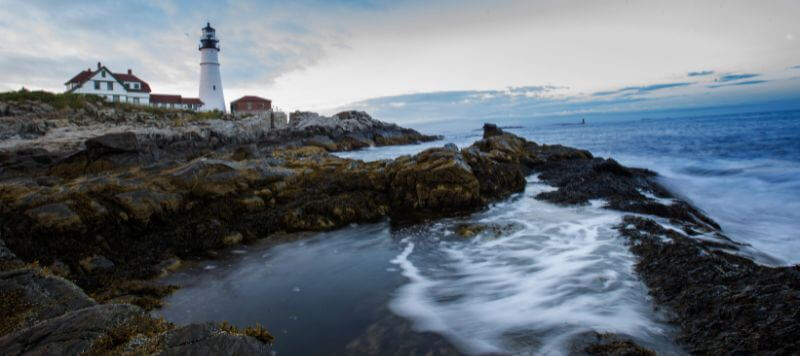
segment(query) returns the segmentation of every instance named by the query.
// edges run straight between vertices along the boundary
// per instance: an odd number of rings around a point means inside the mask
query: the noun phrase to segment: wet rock
[[[83,291],[72,283],[59,277],[45,274],[37,269],[26,268],[0,273],[0,298],[3,306],[0,310],[0,335],[4,335],[16,330],[32,326],[45,320],[62,315],[70,311],[91,306],[95,304]],[[0,341],[0,350],[5,350],[2,341]]]
[[[225,246],[229,246],[236,245],[241,243],[243,239],[243,235],[239,232],[235,232],[224,237],[223,239],[223,243]]]
[[[240,205],[245,209],[249,211],[257,211],[264,208],[266,204],[262,198],[257,196],[249,196],[239,200]]]
[[[441,148],[427,149],[414,157],[401,157],[390,163],[386,169],[391,179],[390,185],[392,208],[406,212],[462,209],[476,206],[480,204],[480,185],[471,168],[464,159],[461,153]]]
[[[221,329],[215,323],[205,323],[185,326],[168,332],[160,338],[164,349],[158,353],[162,355],[206,355],[210,356],[221,355],[262,355],[269,354],[269,346],[249,336],[232,334]]]
[[[489,123],[485,123],[483,127],[483,137],[484,139],[495,136],[502,135],[503,131],[495,124]]]
[[[620,335],[605,333],[589,332],[577,336],[572,341],[569,347],[570,355],[579,356],[579,355],[592,356],[656,356],[657,354],[652,350],[642,347],[628,337]]]
[[[26,213],[39,227],[61,231],[74,229],[80,226],[82,221],[79,215],[74,212],[64,203],[52,203],[28,210]]]
[[[371,325],[358,337],[347,344],[345,354],[350,355],[432,355],[462,355],[462,353],[441,336],[435,333],[414,331],[408,321],[388,312],[388,316]]]
[[[0,347],[5,355],[78,355],[88,350],[109,331],[141,314],[141,308],[129,305],[108,304],[92,306],[70,312],[60,316],[48,319],[29,327],[4,336],[0,340]]]
[[[473,223],[463,223],[455,225],[454,230],[455,234],[461,237],[470,238],[481,234],[485,234],[491,237],[507,236],[511,233],[520,229],[519,225],[513,224],[495,224]]]
[[[166,212],[175,212],[180,208],[182,201],[182,197],[177,194],[159,192],[143,190],[121,193],[114,196],[114,199],[131,215],[140,221],[147,223],[153,215],[159,215]]]
[[[80,264],[84,271],[88,273],[108,272],[114,269],[115,267],[114,263],[107,258],[103,256],[96,255],[94,256],[88,257],[80,261]]]
[[[21,260],[6,246],[4,241],[0,238],[0,272],[16,269],[24,266],[24,262]]]
[[[155,273],[162,277],[166,275],[171,272],[178,270],[183,264],[181,259],[177,257],[172,257],[165,260],[159,263],[154,267]]]
[[[46,268],[46,269],[55,275],[65,278],[69,278],[71,274],[71,269],[67,264],[60,260],[56,260]]]
[[[761,266],[746,258],[724,252],[708,246],[675,230],[665,228],[654,221],[642,217],[626,216],[618,229],[631,243],[630,250],[640,258],[636,265],[636,270],[645,282],[656,301],[674,312],[681,327],[680,341],[691,354],[794,354],[800,347],[800,266],[774,267]]]

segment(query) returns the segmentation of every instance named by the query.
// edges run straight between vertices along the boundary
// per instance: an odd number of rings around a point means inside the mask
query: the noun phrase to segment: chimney
[[[132,75],[132,69],[128,69],[128,75]]]
[[[97,69],[99,70],[101,67],[101,62],[97,62]]]

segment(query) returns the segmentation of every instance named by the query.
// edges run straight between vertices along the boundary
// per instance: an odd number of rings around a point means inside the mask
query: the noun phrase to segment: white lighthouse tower
[[[224,112],[226,111],[220,72],[218,54],[220,50],[215,34],[215,29],[210,26],[208,22],[206,27],[202,29],[202,36],[200,42],[201,61],[200,65],[201,69],[200,75],[199,98],[204,103],[201,110],[205,111],[218,110]]]

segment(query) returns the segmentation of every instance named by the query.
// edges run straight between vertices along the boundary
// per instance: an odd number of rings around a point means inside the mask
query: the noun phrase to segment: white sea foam
[[[404,251],[392,261],[410,281],[400,288],[390,306],[394,312],[413,321],[414,327],[420,331],[433,331],[444,335],[464,352],[476,354],[487,353],[516,353],[561,354],[570,336],[589,330],[621,333],[648,340],[666,339],[667,328],[653,315],[643,285],[636,278],[632,269],[634,258],[613,226],[619,223],[621,214],[599,208],[600,202],[581,207],[561,207],[533,199],[537,193],[552,189],[532,179],[524,196],[496,205],[487,212],[473,217],[473,222],[505,225],[510,224],[509,233],[498,238],[488,233],[479,235],[472,240],[445,238],[438,244],[424,243],[432,237],[442,237],[453,227],[446,224],[432,225],[427,231],[407,241]]]

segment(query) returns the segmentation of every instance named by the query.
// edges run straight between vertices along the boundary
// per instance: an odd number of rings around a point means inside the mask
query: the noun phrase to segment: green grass
[[[165,115],[180,113],[185,113],[178,119],[173,119],[179,124],[189,121],[196,121],[222,118],[223,114],[217,110],[205,112],[197,112],[186,110],[154,107],[147,105],[142,105],[130,103],[110,102],[105,100],[103,96],[68,93],[54,93],[40,90],[32,91],[21,89],[22,90],[5,92],[0,93],[0,101],[11,102],[37,101],[51,105],[54,109],[59,110],[68,108],[75,109],[79,109],[85,107],[87,103],[91,103],[95,105],[112,108],[124,112],[146,112],[158,115]]]
[[[105,101],[102,97],[95,95],[87,95],[67,93],[59,94],[39,90],[35,91],[31,91],[24,89],[17,91],[12,91],[0,93],[0,101],[16,102],[29,101],[37,101],[48,104],[57,109],[72,108],[79,108],[83,107],[88,103],[99,103]]]

